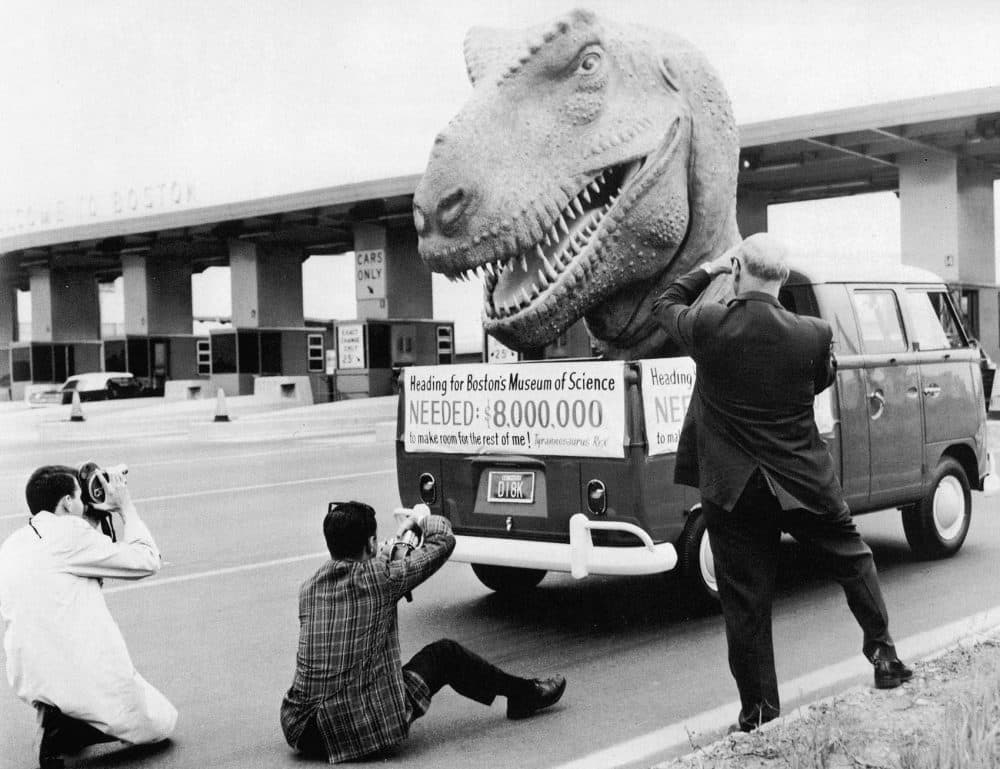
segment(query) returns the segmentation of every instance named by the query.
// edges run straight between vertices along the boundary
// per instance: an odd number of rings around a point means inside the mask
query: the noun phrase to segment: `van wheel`
[[[500,594],[517,594],[526,592],[537,586],[547,573],[545,570],[529,569],[480,564],[471,564],[472,568],[477,577],[485,586]]]
[[[681,587],[686,605],[697,613],[718,613],[721,608],[714,562],[704,517],[700,505],[691,510],[685,527],[677,542]]]
[[[952,457],[943,457],[935,470],[925,497],[918,503],[902,508],[902,519],[906,538],[913,552],[921,558],[935,559],[952,556],[960,549],[967,535],[971,518],[971,497],[969,481],[961,465]]]

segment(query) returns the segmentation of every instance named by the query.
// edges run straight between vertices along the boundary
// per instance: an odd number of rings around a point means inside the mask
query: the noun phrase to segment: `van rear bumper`
[[[677,563],[677,553],[672,543],[654,544],[648,534],[638,526],[624,522],[590,520],[583,513],[576,513],[570,520],[570,543],[541,542],[477,536],[456,535],[456,548],[451,557],[453,561],[520,568],[567,572],[578,579],[591,575],[635,575],[665,572],[674,569]],[[634,547],[606,547],[593,545],[591,530],[605,530],[627,532],[636,536],[639,541]]]

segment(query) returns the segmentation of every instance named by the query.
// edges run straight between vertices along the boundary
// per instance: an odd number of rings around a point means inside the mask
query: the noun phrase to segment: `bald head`
[[[787,265],[788,250],[784,243],[767,233],[757,233],[746,238],[738,248],[737,256],[741,261],[743,269],[751,276],[762,281],[784,283],[790,271]]]

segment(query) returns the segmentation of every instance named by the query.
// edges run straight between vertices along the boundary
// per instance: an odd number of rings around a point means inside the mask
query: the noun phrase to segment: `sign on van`
[[[522,364],[427,366],[405,368],[400,378],[405,399],[403,435],[406,452],[485,453],[623,458],[625,454],[625,364],[620,361],[581,361]]]
[[[683,423],[693,391],[695,379],[695,362],[689,357],[648,359],[641,361],[641,386],[648,451],[649,456],[676,452]]]

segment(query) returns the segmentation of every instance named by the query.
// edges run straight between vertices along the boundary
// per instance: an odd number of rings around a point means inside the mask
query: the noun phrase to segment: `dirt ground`
[[[914,664],[914,679],[897,689],[881,691],[869,686],[858,686],[832,698],[802,708],[752,734],[734,734],[712,744],[699,745],[697,736],[692,736],[692,752],[682,758],[658,765],[654,769],[917,769],[940,766],[981,766],[953,756],[957,751],[949,746],[944,757],[941,746],[965,735],[993,744],[985,766],[996,766],[1000,725],[987,711],[995,711],[1000,673],[1000,636],[959,644],[938,656]],[[983,714],[983,724],[976,724],[977,713]]]

